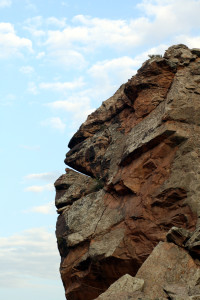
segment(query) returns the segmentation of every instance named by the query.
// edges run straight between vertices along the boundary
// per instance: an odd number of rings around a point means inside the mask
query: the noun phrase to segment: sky
[[[60,259],[55,238],[56,210],[54,206],[55,193],[53,183],[65,170],[64,158],[69,140],[89,114],[97,108],[117,90],[119,86],[133,76],[150,54],[163,54],[168,47],[174,44],[182,43],[191,48],[200,48],[200,0],[73,0],[0,0],[0,150],[1,174],[0,247],[0,300],[65,300],[64,291],[59,273]]]

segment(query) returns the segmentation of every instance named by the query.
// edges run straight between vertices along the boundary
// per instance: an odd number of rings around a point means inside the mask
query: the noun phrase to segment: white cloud
[[[66,26],[66,18],[62,18],[60,19],[53,17],[48,17],[46,21],[47,25],[52,25],[57,27],[61,27],[61,28]]]
[[[23,50],[25,49],[29,52],[33,52],[32,47],[32,41],[26,38],[22,38],[16,35],[13,24],[7,23],[0,23],[0,58],[6,58],[18,55],[21,55]]]
[[[41,29],[43,25],[43,20],[42,16],[35,16],[37,17],[29,18],[27,19],[24,24],[24,29],[30,32],[33,36],[33,37],[37,38],[41,38],[42,37],[46,34],[44,29]]]
[[[81,77],[76,80],[71,82],[52,82],[50,83],[46,82],[46,83],[44,82],[39,85],[40,89],[52,90],[54,91],[65,92],[69,90],[77,89],[83,86],[84,86],[84,82],[82,77]]]
[[[199,19],[200,4],[200,0],[176,0],[143,0],[137,5],[143,16],[134,19],[126,20],[119,19],[115,20],[99,18],[95,18],[83,15],[78,15],[73,18],[71,24],[68,23],[63,30],[48,30],[45,44],[48,55],[52,60],[55,59],[67,66],[74,65],[80,65],[85,66],[87,55],[103,48],[115,50],[121,53],[125,51],[130,54],[135,49],[145,45],[152,47],[163,43],[167,40],[173,42],[177,36],[182,34],[189,35],[193,29],[200,30],[200,17]]]
[[[53,109],[59,109],[64,110],[68,112],[72,112],[74,113],[78,111],[78,110],[82,111],[84,108],[85,107],[86,109],[90,108],[90,99],[91,98],[82,96],[79,94],[75,95],[68,98],[68,100],[61,100],[49,103],[46,105]]]
[[[35,4],[33,4],[30,0],[26,0],[26,3],[25,8],[34,12],[37,12],[37,8]]]
[[[187,33],[193,28],[197,28],[200,27],[199,11],[200,9],[200,0],[192,0],[188,2],[187,0],[151,0],[143,0],[138,6],[143,10],[150,22],[149,26],[144,34],[146,42],[152,40],[155,44],[155,40],[158,42],[167,38],[171,38],[184,32]]]
[[[86,66],[86,56],[91,52],[101,48],[108,47],[120,51],[129,50],[139,46],[145,41],[145,31],[148,31],[149,22],[148,18],[141,18],[129,21],[121,20],[114,20],[95,18],[88,17],[88,16],[79,15],[74,17],[72,26],[67,25],[63,30],[49,30],[47,33],[47,39],[44,45],[46,46],[46,51],[50,59],[60,63],[66,67],[74,66],[82,68]]]
[[[66,46],[60,47],[55,40],[55,45],[52,38],[52,43],[46,44],[47,48],[46,51],[51,62],[57,65],[58,64],[66,68],[73,67],[77,67],[75,68],[81,69],[87,65],[86,61],[81,51],[74,50],[72,47],[64,47]]]
[[[85,91],[77,93],[67,98],[67,100],[62,100],[51,102],[46,104],[46,106],[50,107],[54,112],[56,109],[61,111],[65,111],[69,113],[70,125],[73,129],[80,125],[83,121],[84,122],[87,116],[95,110],[91,106],[90,101],[90,97],[84,94],[88,94],[89,91],[85,90]]]
[[[7,7],[11,6],[12,2],[11,0],[0,0],[0,8]]]
[[[54,189],[54,185],[51,183],[44,185],[36,185],[30,186],[26,188],[25,187],[25,191],[29,192],[40,193],[44,191],[53,191]]]
[[[34,68],[31,66],[26,65],[28,66],[23,66],[20,68],[20,72],[24,73],[25,74],[30,74],[34,72]]]
[[[180,35],[175,38],[175,42],[178,43],[182,43],[186,44],[189,48],[200,48],[200,36],[196,36],[194,37],[187,35]]]
[[[88,72],[90,75],[98,81],[99,85],[111,85],[115,82],[117,86],[127,81],[130,77],[136,73],[136,66],[138,66],[138,61],[129,57],[125,56],[125,57],[116,58],[116,59],[102,61],[98,62],[89,69]]]
[[[43,228],[33,228],[11,236],[7,237],[0,237],[0,257],[1,273],[4,276],[0,276],[0,286],[3,287],[15,288],[18,287],[24,287],[24,285],[31,285],[33,277],[37,278],[39,277],[45,279],[57,279],[58,273],[59,256],[56,244],[56,240],[54,235]],[[32,277],[29,279],[30,275]]]
[[[59,19],[55,17],[51,17],[47,18],[46,19],[41,16],[34,16],[36,17],[29,18],[25,20],[23,28],[29,32],[35,38],[39,45],[41,45],[42,39],[46,36],[47,32],[47,27],[49,31],[51,26],[52,27],[55,29],[55,27],[60,28],[61,28],[65,27],[66,23],[66,19],[64,18]]]
[[[62,50],[71,48],[78,51],[78,49],[87,50],[93,50],[97,47],[102,47],[109,46],[113,48],[120,47],[124,48],[134,46],[140,42],[141,37],[134,28],[136,24],[130,24],[123,20],[114,20],[95,18],[80,15],[73,18],[74,26],[68,26],[62,31],[48,31],[48,38],[46,44],[48,47]]]
[[[25,180],[43,180],[47,181],[45,180],[51,181],[49,180],[53,181],[57,179],[56,178],[59,176],[58,172],[46,172],[44,173],[37,173],[29,174],[24,177]]]
[[[84,119],[89,113],[90,113],[94,110],[90,105],[90,98],[86,96],[81,96],[81,92],[80,94],[75,95],[68,98],[68,100],[63,100],[52,102],[47,104],[48,106],[54,109],[63,110],[67,111],[65,112],[70,112],[74,114],[73,117],[78,118],[82,115]]]
[[[29,212],[44,214],[48,215],[55,214],[55,210],[54,201],[53,203],[52,201],[48,203],[43,205],[33,207],[23,212],[27,213],[31,213]]]
[[[50,126],[52,128],[62,131],[64,131],[66,127],[66,124],[58,117],[54,117],[47,119],[41,122],[41,125],[46,126]]]
[[[44,57],[45,56],[45,52],[39,52],[36,57],[36,59],[40,59]]]
[[[4,106],[12,106],[14,101],[15,99],[16,101],[16,95],[10,93],[6,95],[0,99],[0,104]]]
[[[39,94],[38,93],[38,90],[36,85],[35,82],[29,82],[28,85],[27,91],[32,94],[35,95]]]

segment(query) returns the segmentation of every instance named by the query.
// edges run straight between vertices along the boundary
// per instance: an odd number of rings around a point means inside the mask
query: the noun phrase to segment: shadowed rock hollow
[[[169,48],[162,57],[155,56],[145,62],[135,75],[93,113],[89,116],[69,142],[70,151],[66,155],[65,163],[77,171],[67,168],[66,173],[55,182],[56,192],[56,205],[59,215],[56,228],[56,234],[61,260],[60,272],[68,300],[117,299],[140,299],[144,297],[164,299],[176,299],[170,296],[175,290],[182,291],[182,285],[187,289],[187,297],[198,295],[191,292],[200,282],[200,271],[197,263],[200,249],[199,247],[200,183],[200,49],[190,49],[183,45],[177,45]],[[116,291],[113,296],[112,287],[103,294],[116,280],[114,287]],[[153,277],[157,278],[153,288],[149,280]],[[166,275],[168,266],[171,271],[170,281]],[[178,268],[182,260],[185,272]],[[116,282],[122,276],[122,284]],[[130,290],[130,286],[138,288]],[[169,230],[168,237],[166,242],[166,235]],[[130,284],[131,277],[134,282]],[[158,264],[155,269],[156,260]],[[193,284],[188,284],[192,280]],[[123,292],[123,287],[127,286]]]

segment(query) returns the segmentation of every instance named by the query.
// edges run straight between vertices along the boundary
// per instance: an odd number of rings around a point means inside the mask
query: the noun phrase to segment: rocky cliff
[[[56,194],[56,205],[59,216],[57,222],[56,233],[61,260],[60,272],[68,300],[115,299],[200,299],[200,263],[198,259],[200,254],[200,119],[200,49],[190,49],[183,45],[177,45],[169,48],[162,57],[155,55],[145,62],[134,77],[120,87],[112,97],[102,103],[101,107],[89,116],[69,142],[70,151],[66,155],[65,163],[77,171],[67,168],[66,173],[55,182]]]

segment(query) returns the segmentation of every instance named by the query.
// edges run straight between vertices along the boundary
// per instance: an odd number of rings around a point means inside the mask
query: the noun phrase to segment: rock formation
[[[56,205],[59,216],[57,223],[56,234],[61,260],[60,272],[68,300],[145,299],[200,299],[200,269],[199,265],[200,241],[200,156],[200,49],[190,49],[183,45],[177,45],[169,48],[162,57],[155,55],[145,62],[135,75],[93,113],[87,119],[69,142],[70,151],[66,155],[65,163],[77,171],[67,168],[66,173],[55,182],[56,194]]]

